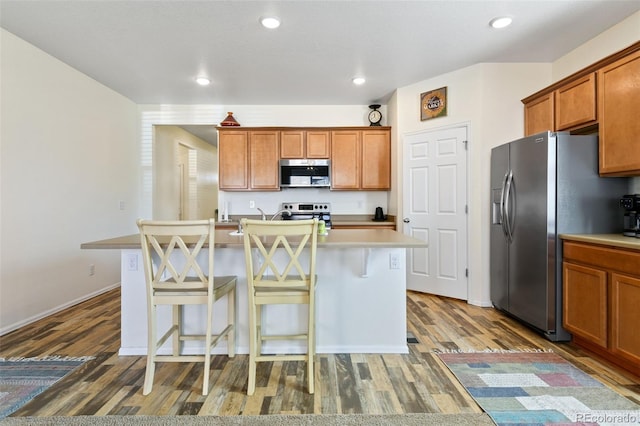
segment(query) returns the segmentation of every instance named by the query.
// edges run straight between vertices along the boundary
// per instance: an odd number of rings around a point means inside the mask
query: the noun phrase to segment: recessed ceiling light
[[[352,80],[353,84],[357,85],[361,85],[365,83],[365,78],[361,77],[354,77]]]
[[[200,85],[205,86],[210,84],[210,79],[209,79],[206,77],[198,77],[194,80]]]
[[[262,17],[260,21],[261,23],[265,28],[272,29],[278,28],[280,25],[280,20],[276,17]]]
[[[503,17],[497,17],[491,20],[489,24],[490,24],[490,26],[496,29],[504,28],[508,26],[512,23],[512,18],[510,17],[505,16]]]

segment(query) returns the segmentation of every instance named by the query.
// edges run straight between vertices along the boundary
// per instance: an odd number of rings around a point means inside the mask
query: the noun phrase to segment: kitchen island
[[[407,353],[406,336],[406,249],[426,249],[425,242],[388,229],[334,229],[326,236],[318,236],[317,270],[316,329],[317,353]],[[125,236],[81,244],[81,249],[117,249],[121,251],[121,342],[120,355],[145,355],[147,351],[147,322],[146,293],[139,234]],[[242,235],[231,235],[228,229],[216,229],[215,234],[214,266],[216,275],[238,275],[236,306],[238,318],[236,330],[237,353],[249,353],[247,284]],[[269,330],[275,333],[290,333],[300,331],[306,323],[304,306],[279,305],[267,307],[265,318]],[[204,328],[205,310],[198,306],[186,306],[185,311],[185,326],[189,332],[200,333]],[[302,342],[274,342],[264,346],[266,352],[303,352]],[[214,328],[223,325],[226,317],[226,300],[214,306]],[[169,307],[162,305],[159,309],[159,328],[168,326],[170,315]],[[201,342],[186,342],[185,353],[202,353]],[[214,353],[226,353],[226,342],[222,342],[214,349]],[[162,350],[170,350],[167,344]]]

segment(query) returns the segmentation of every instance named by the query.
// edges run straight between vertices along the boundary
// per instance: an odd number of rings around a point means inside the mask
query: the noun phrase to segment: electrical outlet
[[[89,267],[88,272],[90,277],[91,276],[95,275],[95,266],[94,264],[90,264]]]
[[[120,200],[119,203],[119,210],[125,210],[126,206],[125,202],[124,200]]]
[[[130,271],[137,271],[138,269],[138,256],[135,254],[129,254],[127,257],[127,270]]]
[[[390,253],[389,256],[389,268],[392,269],[400,269],[400,259],[398,254],[396,253]]]
[[[249,207],[253,209],[254,207],[255,209],[255,202],[254,200],[250,200],[249,203]]]

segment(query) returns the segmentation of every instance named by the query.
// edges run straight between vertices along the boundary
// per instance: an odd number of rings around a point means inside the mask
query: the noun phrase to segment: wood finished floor
[[[408,329],[420,343],[409,344],[409,354],[320,354],[318,359],[315,395],[306,394],[305,364],[301,362],[279,362],[259,364],[256,394],[250,397],[246,395],[248,355],[237,355],[233,360],[221,355],[213,357],[210,394],[204,398],[201,394],[202,364],[186,364],[166,363],[158,365],[153,391],[148,397],[142,393],[146,357],[118,357],[120,325],[120,290],[116,289],[64,311],[0,337],[0,357],[38,357],[47,355],[78,356],[92,355],[97,357],[47,390],[12,416],[143,415],[237,415],[309,413],[473,413],[482,411],[434,354],[434,350],[535,349],[550,349],[633,401],[640,404],[640,379],[588,354],[571,344],[555,344],[544,339],[494,309],[476,307],[457,300],[411,292],[407,296]]]

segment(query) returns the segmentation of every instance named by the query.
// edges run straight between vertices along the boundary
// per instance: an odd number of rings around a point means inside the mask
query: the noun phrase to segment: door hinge
[[[469,141],[466,140],[462,141],[464,145],[466,151],[467,149],[468,151],[468,142]]]
[[[465,205],[465,214],[468,214],[468,205]]]
[[[468,277],[468,268],[465,268],[465,277]]]

